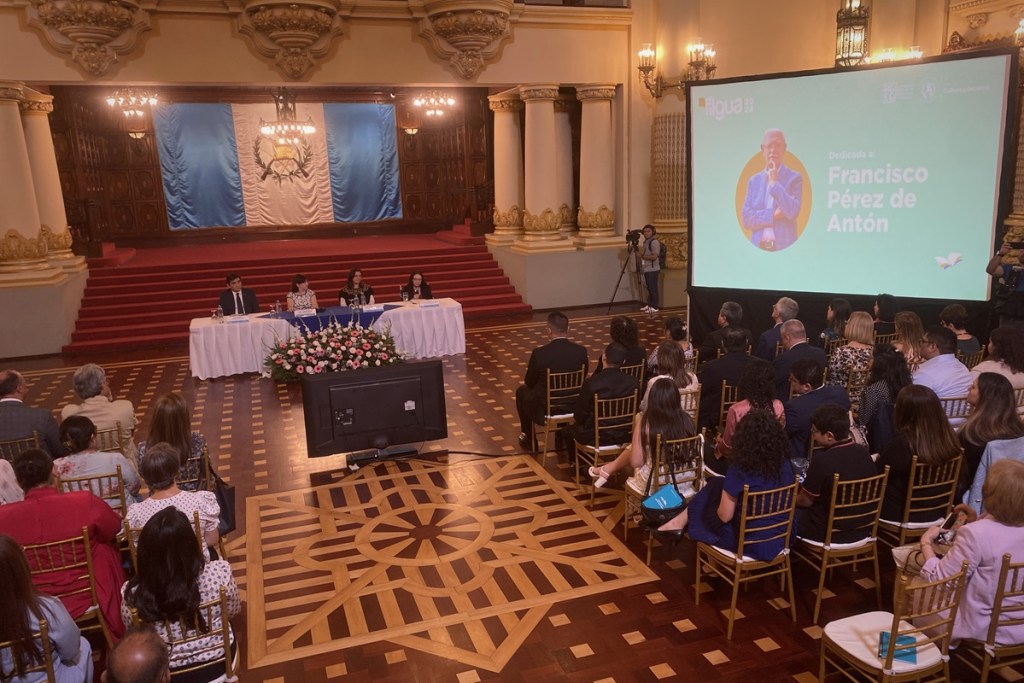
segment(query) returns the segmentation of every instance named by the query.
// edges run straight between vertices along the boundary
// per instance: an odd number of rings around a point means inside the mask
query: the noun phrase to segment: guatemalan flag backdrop
[[[271,121],[277,117],[274,104],[216,104],[171,104],[154,107],[153,112],[170,228],[174,230],[194,228],[377,221],[402,217],[394,106],[384,104],[358,103],[301,104],[297,118],[303,122],[308,114],[317,130],[309,139],[312,157],[307,169],[308,177],[298,174],[280,181],[271,174],[264,176],[264,165],[274,154],[266,138],[257,146],[260,119]]]

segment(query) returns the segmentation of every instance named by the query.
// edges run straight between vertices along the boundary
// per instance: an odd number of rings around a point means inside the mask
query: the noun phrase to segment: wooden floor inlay
[[[514,456],[450,463],[417,460],[381,463],[324,486],[247,498],[246,571],[248,666],[254,668],[380,641],[448,658],[483,670],[500,671],[554,603],[656,580],[657,576],[589,512],[571,483],[556,480],[530,457]]]

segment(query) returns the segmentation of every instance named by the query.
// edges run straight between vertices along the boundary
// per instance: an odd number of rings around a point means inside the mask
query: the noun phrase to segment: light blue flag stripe
[[[324,112],[331,188],[335,222],[375,221],[402,217],[394,106],[385,104],[361,103],[335,103],[324,105]]]

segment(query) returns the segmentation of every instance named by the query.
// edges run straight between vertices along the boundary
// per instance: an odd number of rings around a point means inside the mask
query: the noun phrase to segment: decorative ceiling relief
[[[423,17],[420,21],[419,35],[427,40],[437,56],[448,61],[449,65],[458,76],[466,80],[474,79],[495,55],[503,42],[512,36],[512,25],[518,18],[522,5],[517,7],[512,0],[421,0]],[[414,13],[419,14],[419,8],[413,7]]]
[[[29,25],[39,30],[53,48],[64,54],[70,54],[72,62],[91,76],[104,76],[120,57],[133,51],[140,34],[150,29],[150,17],[135,0],[31,0],[26,8]]]
[[[274,64],[283,74],[292,79],[302,79],[317,65],[317,61],[325,56],[330,49],[332,40],[343,33],[344,29],[338,0],[247,0],[244,4],[244,11],[238,16],[238,29],[243,35],[247,36],[259,54],[273,58]]]

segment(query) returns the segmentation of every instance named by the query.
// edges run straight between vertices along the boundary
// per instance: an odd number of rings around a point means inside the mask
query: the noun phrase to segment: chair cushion
[[[841,649],[871,669],[882,669],[884,662],[878,655],[880,633],[889,630],[892,624],[893,613],[878,611],[861,614],[830,622],[824,627],[824,633]],[[941,653],[938,647],[931,642],[918,647],[916,664],[894,659],[891,671],[899,673],[935,666],[941,661]],[[912,627],[908,623],[900,621],[900,629]],[[915,634],[919,640],[925,637],[921,634]]]
[[[564,414],[545,415],[545,420],[570,420],[574,418],[574,413],[568,413]]]
[[[900,527],[908,529],[926,529],[941,524],[945,519],[941,517],[936,520],[928,522],[911,522],[903,523],[899,521],[880,519],[878,523],[893,527]]]
[[[738,563],[751,563],[762,562],[766,564],[771,564],[777,561],[784,556],[789,554],[789,549],[785,548],[773,558],[767,561],[757,560],[748,556],[744,556],[738,559]],[[727,559],[737,559],[737,555],[733,552],[710,544],[701,544],[710,549],[715,554]]]
[[[872,542],[876,540],[874,537],[868,537],[858,541],[847,543],[833,543],[829,546],[831,550],[850,550],[868,546]],[[819,548],[824,548],[824,543],[820,541],[812,540],[801,537],[797,538],[805,544]]]

